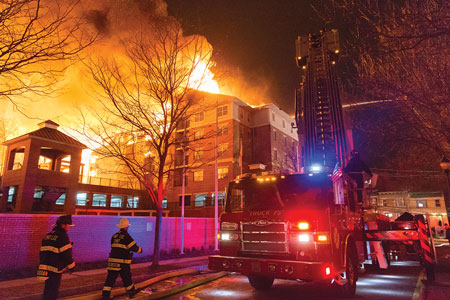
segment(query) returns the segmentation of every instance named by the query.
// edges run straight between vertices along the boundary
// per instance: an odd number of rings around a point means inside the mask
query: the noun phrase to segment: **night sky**
[[[321,28],[321,24],[310,6],[310,1],[274,0],[188,0],[167,0],[169,14],[180,20],[186,34],[200,34],[205,36],[214,48],[214,58],[220,70],[224,65],[233,70],[241,71],[246,83],[256,89],[264,90],[267,98],[289,113],[294,113],[294,90],[299,81],[299,74],[295,64],[295,41],[298,35],[305,35],[311,32],[317,31]]]

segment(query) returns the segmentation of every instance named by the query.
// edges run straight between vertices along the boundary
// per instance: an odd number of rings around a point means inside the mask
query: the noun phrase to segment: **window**
[[[111,198],[110,207],[121,208],[123,203],[123,196],[115,195],[111,195]]]
[[[217,135],[219,136],[223,136],[228,135],[228,126],[226,125],[219,125],[218,130],[218,131]]]
[[[162,201],[162,207],[163,209],[167,209],[167,204],[168,206],[167,202],[168,202],[167,198],[164,198]]]
[[[38,164],[38,168],[41,169],[48,170],[52,170],[52,168],[53,160],[49,158],[44,156],[40,156],[39,159]]]
[[[198,149],[194,149],[194,160],[196,160],[197,161],[202,159],[203,155],[203,148],[196,148]]]
[[[93,194],[93,197],[92,206],[106,207],[106,205],[107,195],[103,194]]]
[[[283,143],[286,147],[287,145],[287,140],[286,136],[283,136]]]
[[[425,208],[427,207],[426,202],[426,200],[417,200],[417,207],[420,208]]]
[[[34,198],[37,199],[41,199],[43,197],[44,193],[44,191],[42,187],[36,187],[34,191]]]
[[[228,106],[226,105],[222,106],[219,106],[217,109],[217,116],[219,117],[226,116],[228,113]]]
[[[224,205],[225,195],[225,193],[223,192],[219,192],[218,195],[218,205]],[[215,193],[212,193],[212,194],[213,206],[215,202]]]
[[[285,128],[285,120],[282,120],[282,127]]]
[[[8,192],[8,197],[7,202],[11,203],[12,202],[16,199],[15,198],[17,190],[16,186],[10,186]]]
[[[221,167],[223,168],[218,168],[218,179],[223,179],[227,177],[228,175],[228,167]]]
[[[199,129],[194,132],[194,140],[199,140],[203,138],[204,134],[204,129],[202,128]]]
[[[377,206],[377,198],[374,197],[370,199],[371,205],[372,206]]]
[[[178,187],[182,186],[182,179],[183,169],[178,169],[174,171],[174,187]],[[188,175],[187,177],[185,173],[185,186],[189,185],[188,184]]]
[[[203,180],[203,170],[197,170],[199,171],[194,171],[194,182],[204,181]]]
[[[275,121],[275,115],[272,111],[272,120]]]
[[[274,132],[274,141],[278,140],[277,139],[277,133],[274,129],[273,134]]]
[[[440,200],[441,199],[435,199],[435,207],[441,207]]]
[[[404,201],[404,199],[400,198],[398,199],[396,199],[396,206],[399,207],[403,207],[405,206]]]
[[[383,206],[387,206],[387,199],[383,199]]]
[[[204,121],[204,112],[201,112],[194,114],[194,122],[200,122]]]
[[[78,192],[76,196],[76,205],[81,206],[86,206],[87,198],[87,193],[83,192]]]
[[[223,144],[219,144],[218,149],[218,156],[223,156],[225,153],[228,147],[228,143],[221,143]]]
[[[207,195],[205,194],[197,194],[196,196],[195,194],[195,199],[194,206],[197,207],[201,206],[205,206],[206,198]]]
[[[62,193],[58,198],[56,201],[56,205],[64,205],[65,203],[66,193]]]
[[[59,157],[60,165],[59,170],[57,171],[65,173],[70,173],[70,167],[71,155],[66,155],[60,158]]]
[[[14,170],[21,169],[23,165],[24,161],[24,157],[25,147],[21,147],[13,150],[10,153],[10,158],[8,166],[8,170]]]
[[[277,149],[274,149],[273,156],[273,160],[277,161],[276,160],[278,159],[278,153]]]
[[[129,196],[127,199],[127,208],[138,208],[139,202],[139,197],[137,196]]]
[[[187,195],[183,196],[185,197],[185,207],[190,207],[191,205],[190,200],[191,202],[191,195]],[[182,204],[182,197],[180,194],[179,199],[179,205],[181,208]]]

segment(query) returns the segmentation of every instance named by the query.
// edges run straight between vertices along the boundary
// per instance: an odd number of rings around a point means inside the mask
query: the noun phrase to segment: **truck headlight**
[[[220,234],[220,240],[225,241],[230,241],[237,240],[239,239],[239,235],[237,233],[223,232],[221,233]]]
[[[298,241],[302,243],[306,243],[310,242],[311,239],[310,234],[304,233],[303,234],[299,234],[298,237]]]

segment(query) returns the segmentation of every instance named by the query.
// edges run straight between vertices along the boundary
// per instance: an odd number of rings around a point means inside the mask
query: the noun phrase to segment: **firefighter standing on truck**
[[[136,290],[132,280],[130,267],[132,256],[131,251],[138,253],[142,253],[142,249],[136,243],[127,231],[130,224],[128,219],[124,218],[115,226],[121,229],[111,237],[111,251],[108,260],[108,268],[107,266],[108,274],[103,288],[102,297],[104,299],[111,299],[110,294],[118,275],[120,274],[125,288],[131,299],[136,294]]]
[[[357,199],[359,203],[363,203],[363,196],[362,191],[364,186],[364,182],[363,171],[370,177],[374,176],[373,175],[370,169],[361,159],[359,153],[355,150],[351,150],[351,158],[343,170],[344,172],[349,174],[349,176],[355,180],[357,185]]]
[[[71,215],[65,215],[58,218],[56,222],[56,227],[43,238],[40,250],[40,262],[37,274],[38,278],[45,280],[45,285],[43,297],[44,300],[52,300],[57,299],[63,271],[68,269],[73,270],[75,266],[75,263],[72,257],[72,244],[69,239],[67,232],[72,225],[72,220]]]

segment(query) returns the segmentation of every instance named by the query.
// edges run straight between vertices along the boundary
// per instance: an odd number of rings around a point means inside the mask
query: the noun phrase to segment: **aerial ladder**
[[[300,167],[304,172],[319,171],[327,172],[333,178],[348,162],[352,145],[351,131],[346,128],[342,107],[335,67],[340,52],[339,43],[339,35],[337,29],[334,29],[306,36],[299,36],[296,41],[296,63],[301,72],[300,86],[296,89],[295,110],[295,119],[299,137],[299,157]],[[387,269],[390,261],[391,246],[406,245],[415,252],[421,262],[425,266],[428,280],[434,280],[433,266],[436,262],[436,254],[427,216],[419,215],[408,221],[390,221],[388,217],[377,213],[371,209],[367,193],[368,184],[366,184],[363,192],[364,200],[360,208],[361,214],[364,224],[365,253],[368,259],[382,269]]]

